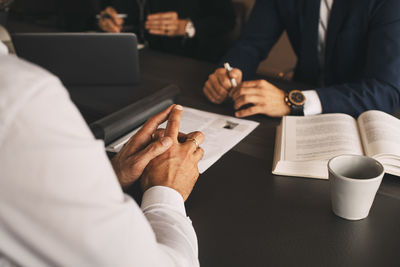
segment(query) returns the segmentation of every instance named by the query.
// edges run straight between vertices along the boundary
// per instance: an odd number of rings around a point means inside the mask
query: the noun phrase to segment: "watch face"
[[[294,104],[295,105],[299,106],[304,104],[305,102],[305,97],[301,91],[297,90],[294,90],[289,93],[289,98],[290,102]]]

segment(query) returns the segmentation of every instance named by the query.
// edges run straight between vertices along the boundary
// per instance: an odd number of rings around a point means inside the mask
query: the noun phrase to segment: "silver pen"
[[[105,14],[100,14],[96,15],[96,19],[103,19],[112,18],[110,17],[112,16],[107,13],[103,13]],[[117,17],[122,19],[126,19],[128,17],[127,14],[117,14]]]
[[[232,78],[231,77],[230,73],[233,69],[228,62],[225,62],[224,65],[225,70],[227,71],[227,75],[231,82],[232,86],[232,88],[233,88],[237,87],[237,83],[236,79]]]

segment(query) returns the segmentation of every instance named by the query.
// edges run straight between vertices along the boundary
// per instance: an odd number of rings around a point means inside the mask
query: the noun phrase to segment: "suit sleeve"
[[[233,66],[242,70],[244,80],[251,78],[251,76],[255,74],[259,63],[267,57],[271,49],[283,32],[283,25],[276,5],[276,1],[272,0],[257,0],[247,23],[241,37],[223,59],[228,62]]]
[[[391,1],[381,1],[370,15],[369,30],[367,41],[367,46],[366,63],[362,80],[358,82],[341,84],[325,88],[320,88],[316,89],[321,101],[323,109],[323,113],[333,113],[337,112],[346,113],[355,117],[367,110],[375,109],[385,111],[383,112],[392,113],[398,108],[400,99],[400,12],[400,2],[393,0]]]

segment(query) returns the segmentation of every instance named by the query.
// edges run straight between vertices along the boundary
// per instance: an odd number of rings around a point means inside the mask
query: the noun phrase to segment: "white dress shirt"
[[[8,47],[0,41],[0,55],[3,55],[8,54]]]
[[[321,68],[323,68],[324,62],[324,58],[326,39],[326,35],[328,27],[328,23],[331,10],[333,4],[333,0],[321,0],[320,11],[320,15],[318,29],[318,50]],[[318,93],[314,90],[308,90],[303,92],[306,98],[306,101],[304,105],[304,115],[314,115],[322,113],[322,105],[319,98]]]
[[[144,193],[141,208],[128,196],[123,193],[110,163],[105,153],[103,142],[95,139],[77,109],[70,100],[68,94],[58,79],[42,69],[13,56],[4,55],[4,50],[0,59],[0,266],[111,266],[116,267],[143,266],[199,266],[197,240],[191,221],[186,215],[183,199],[177,191],[166,187],[152,187]]]

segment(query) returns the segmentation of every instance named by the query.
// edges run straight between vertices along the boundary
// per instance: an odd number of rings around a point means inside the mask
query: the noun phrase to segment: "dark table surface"
[[[254,116],[250,118],[261,123],[256,129],[204,173],[200,177],[190,197],[186,203],[187,210],[197,233],[199,245],[199,256],[201,265],[209,267],[236,266],[400,266],[400,178],[389,175],[385,175],[368,218],[360,221],[346,221],[334,215],[330,206],[329,183],[325,180],[278,176],[271,174],[275,136],[275,128],[281,120],[260,116]],[[191,59],[173,56],[149,50],[140,51],[141,81],[140,90],[156,90],[169,83],[173,83],[179,86],[183,92],[177,101],[183,105],[226,115],[233,115],[232,104],[216,105],[209,103],[202,93],[202,86],[207,77],[215,68],[212,64]],[[92,121],[117,110],[137,99],[138,93],[137,86],[120,86],[111,89],[87,88],[71,88],[72,99],[77,103],[88,122]],[[274,80],[282,88],[292,88],[293,83]]]

